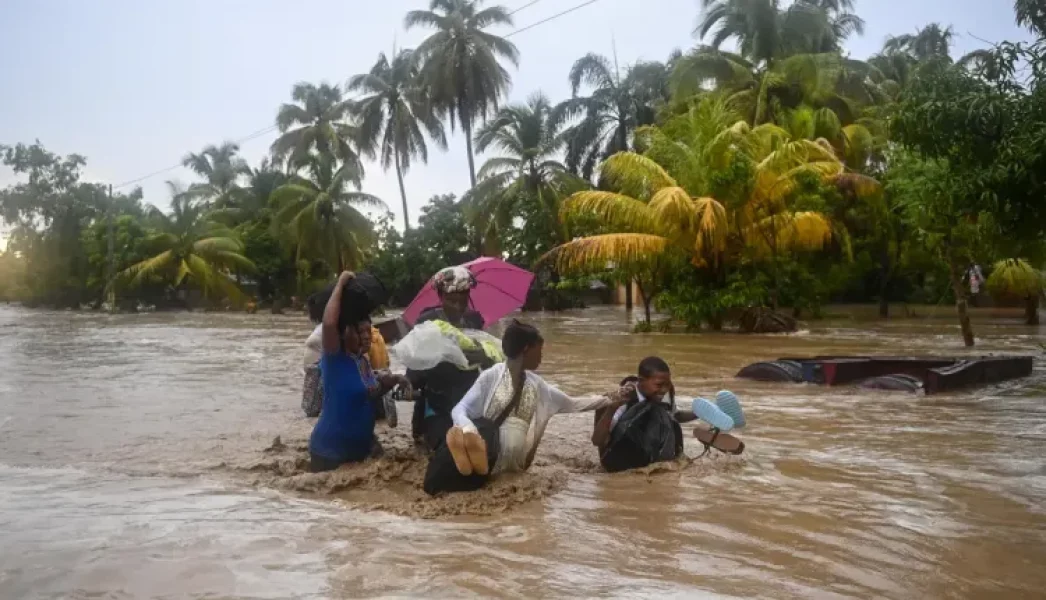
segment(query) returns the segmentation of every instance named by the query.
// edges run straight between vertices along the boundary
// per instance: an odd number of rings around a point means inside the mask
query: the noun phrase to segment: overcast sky
[[[380,51],[415,46],[427,32],[402,30],[406,11],[424,7],[426,0],[13,0],[0,0],[0,38],[4,46],[0,69],[0,144],[40,141],[52,152],[81,154],[87,157],[86,179],[118,184],[176,164],[187,153],[224,140],[237,140],[273,124],[278,105],[288,100],[292,85],[297,81],[344,83],[349,76],[368,70]],[[521,101],[538,89],[557,101],[570,95],[567,74],[572,62],[589,51],[610,55],[615,45],[620,63],[664,59],[673,48],[691,48],[700,0],[598,0],[591,5],[512,37],[522,53],[509,101]],[[957,54],[987,45],[982,40],[1027,39],[1028,35],[1013,23],[1012,0],[858,0],[856,10],[867,22],[866,34],[846,44],[851,57],[864,58],[876,52],[888,35],[908,33],[933,20],[955,26]],[[416,165],[405,178],[413,220],[431,195],[466,190],[468,178],[463,138],[455,136],[447,153],[431,152],[429,165]],[[363,189],[383,198],[398,216],[400,203],[395,175],[370,164]],[[541,0],[514,15],[517,29],[577,5],[585,0]],[[167,208],[165,179],[192,182],[192,174],[181,168],[142,181],[146,201]],[[242,153],[253,165],[265,154],[275,133],[242,143]],[[530,0],[504,0],[510,10],[528,4]],[[0,172],[0,185],[13,181],[10,172]]]

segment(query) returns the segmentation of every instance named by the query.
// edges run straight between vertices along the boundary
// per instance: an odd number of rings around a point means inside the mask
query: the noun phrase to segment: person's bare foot
[[[466,449],[465,437],[461,428],[457,426],[453,426],[446,434],[446,443],[453,459],[456,467],[461,474],[467,476],[473,474],[473,467]]]
[[[489,466],[487,456],[487,450],[485,442],[478,432],[471,431],[463,434],[465,450],[474,472],[479,475],[487,475],[489,471]]]

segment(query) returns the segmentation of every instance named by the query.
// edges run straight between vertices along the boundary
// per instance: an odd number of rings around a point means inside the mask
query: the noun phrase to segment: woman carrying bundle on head
[[[345,463],[361,461],[372,455],[379,448],[374,434],[375,418],[374,398],[379,398],[397,385],[409,386],[406,378],[386,373],[375,375],[366,354],[369,349],[372,326],[369,315],[374,308],[367,300],[365,291],[346,299],[346,290],[355,276],[350,272],[342,272],[324,309],[321,328],[322,356],[319,361],[323,388],[323,409],[310,437],[311,468],[313,472],[332,470]]]
[[[574,399],[548,383],[534,372],[541,364],[544,340],[535,327],[514,320],[506,330],[501,342],[506,360],[483,372],[451,413],[453,424],[429,463],[423,487],[429,495],[445,492],[477,490],[485,485],[493,474],[527,470],[531,464],[549,419],[555,414],[598,409],[609,402],[608,398]]]

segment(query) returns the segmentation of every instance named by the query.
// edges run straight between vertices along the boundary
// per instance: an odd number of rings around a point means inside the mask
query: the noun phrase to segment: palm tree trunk
[[[970,347],[974,346],[975,342],[974,336],[967,308],[967,301],[965,291],[962,284],[961,269],[955,261],[950,261],[949,270],[950,281],[956,300],[956,305],[965,346]]]
[[[394,148],[395,161],[395,165],[398,182],[401,195],[405,232],[410,230],[410,224],[407,201],[399,154]]]
[[[472,136],[472,122],[468,119],[462,119],[462,124],[466,139],[466,145],[470,178],[470,184],[473,189],[476,185],[476,178],[474,160]]]

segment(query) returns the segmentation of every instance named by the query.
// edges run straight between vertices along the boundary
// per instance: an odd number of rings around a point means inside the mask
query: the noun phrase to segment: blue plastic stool
[[[716,396],[715,403],[720,410],[730,416],[734,423],[735,428],[743,428],[747,424],[739,400],[735,394],[729,391],[724,390],[718,392]]]
[[[725,432],[734,428],[735,424],[732,418],[715,404],[706,399],[698,397],[693,400],[692,411],[698,418],[721,431]]]

